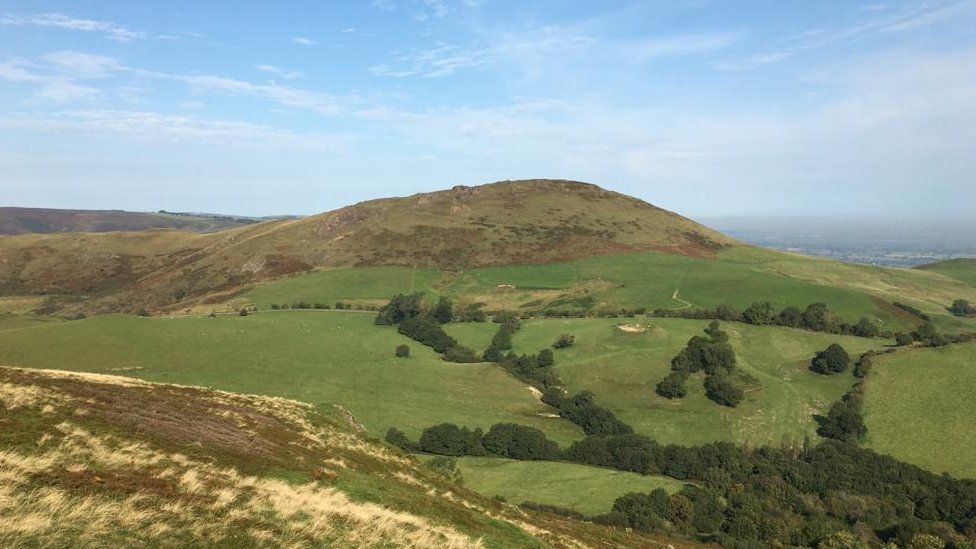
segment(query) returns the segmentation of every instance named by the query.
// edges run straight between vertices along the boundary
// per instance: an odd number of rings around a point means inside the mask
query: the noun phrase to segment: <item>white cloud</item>
[[[89,100],[101,95],[100,90],[87,86],[81,85],[68,81],[55,81],[45,84],[35,95],[36,97],[57,103],[69,103],[80,100]]]
[[[300,37],[294,37],[291,41],[296,44],[306,46],[311,46],[319,44],[317,41],[304,37],[298,36]]]
[[[24,16],[6,15],[0,18],[0,23],[7,26],[29,26],[58,28],[99,33],[110,39],[123,42],[146,37],[144,32],[132,30],[126,27],[109,22],[73,17],[58,13],[44,13]]]
[[[295,79],[304,77],[304,72],[289,70],[272,65],[263,64],[254,66],[256,69],[271,74],[280,78],[289,79]]]
[[[740,39],[740,33],[720,32],[718,33],[704,33],[688,34],[659,38],[653,38],[633,43],[625,46],[635,61],[640,62],[655,58],[691,55],[711,52],[727,48]]]
[[[54,52],[43,55],[42,59],[56,66],[63,71],[86,77],[100,77],[110,73],[118,71],[124,68],[115,58],[82,52],[66,50]]]
[[[349,27],[351,28],[346,28],[341,30],[340,32],[344,34],[348,34],[355,33],[357,29]]]
[[[37,99],[59,103],[66,103],[77,100],[89,100],[101,94],[98,89],[78,84],[70,78],[58,75],[53,76],[38,73],[39,66],[22,60],[15,59],[0,64],[0,79],[18,83],[37,84],[38,88],[33,95]]]

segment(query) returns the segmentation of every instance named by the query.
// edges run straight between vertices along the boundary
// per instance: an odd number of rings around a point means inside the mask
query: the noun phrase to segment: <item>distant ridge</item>
[[[42,234],[61,233],[90,232],[94,233],[107,232],[140,231],[154,229],[172,229],[199,232],[211,232],[259,222],[265,219],[215,214],[156,212],[131,212],[119,210],[88,210],[0,207],[0,235]]]

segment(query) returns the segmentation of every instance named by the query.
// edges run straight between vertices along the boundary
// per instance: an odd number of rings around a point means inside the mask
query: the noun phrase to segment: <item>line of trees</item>
[[[971,304],[970,302],[964,299],[956,299],[948,309],[951,313],[957,316],[972,316],[976,315],[976,305]]]
[[[398,294],[391,299],[389,303],[380,308],[375,321],[376,325],[396,325],[399,333],[433,349],[436,353],[441,353],[443,359],[450,362],[465,363],[481,362],[481,359],[472,350],[459,344],[455,339],[444,331],[441,325],[450,322],[453,318],[453,306],[449,300],[442,297],[431,307],[424,307],[421,294]]]
[[[777,312],[770,302],[755,302],[741,312],[729,305],[719,305],[714,309],[656,309],[650,315],[656,317],[696,319],[712,319],[725,321],[742,322],[754,325],[774,325],[830,333],[863,337],[876,337],[889,334],[882,333],[875,323],[863,316],[856,324],[845,323],[831,311],[826,303],[812,303],[804,311],[791,305]]]

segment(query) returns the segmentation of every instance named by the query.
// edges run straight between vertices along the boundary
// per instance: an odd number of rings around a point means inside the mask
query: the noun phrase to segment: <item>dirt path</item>
[[[693,304],[687,301],[680,298],[679,295],[679,289],[676,288],[672,294],[671,299],[679,302],[684,305],[677,310],[687,309],[693,307]]]

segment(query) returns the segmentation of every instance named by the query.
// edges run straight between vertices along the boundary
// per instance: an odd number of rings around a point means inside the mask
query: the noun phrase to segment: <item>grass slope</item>
[[[698,376],[689,381],[689,396],[680,400],[668,400],[654,394],[654,387],[670,370],[670,361],[692,336],[701,334],[708,322],[673,319],[652,319],[646,333],[626,333],[614,327],[618,321],[611,319],[528,320],[513,339],[517,352],[533,353],[552,344],[561,333],[568,333],[576,336],[576,345],[556,352],[556,370],[572,392],[590,389],[596,394],[598,402],[612,410],[638,431],[660,442],[690,445],[721,440],[753,444],[799,442],[806,436],[816,436],[813,413],[822,413],[850,387],[854,380],[850,372],[834,376],[821,376],[808,371],[809,361],[816,352],[838,341],[853,355],[882,345],[884,341],[828,335],[776,327],[758,327],[724,322],[724,329],[730,333],[738,358],[738,368],[760,383],[748,392],[746,400],[736,408],[722,407],[707,399]]]
[[[343,415],[285,399],[241,395],[179,386],[150,384],[113,376],[0,368],[0,545],[7,547],[195,547],[438,547],[465,548],[693,546],[679,541],[639,535],[518,509],[489,500],[446,480],[396,450],[362,439]]]
[[[976,287],[976,259],[962,258],[958,258],[920,266],[917,269],[926,271],[935,272],[961,281],[971,286]]]
[[[121,374],[147,380],[215,387],[229,391],[289,397],[325,406],[335,403],[343,405],[376,436],[382,436],[388,427],[397,426],[415,438],[423,428],[443,421],[487,428],[497,422],[517,422],[541,428],[563,444],[581,436],[578,428],[566,421],[538,416],[552,410],[536,400],[524,386],[491,364],[453,364],[442,361],[432,351],[397,334],[394,328],[373,326],[373,315],[337,312],[270,312],[246,317],[195,318],[151,318],[108,316],[4,331],[0,343],[0,363],[16,366]],[[394,347],[404,342],[411,346],[412,356],[406,360],[393,357]]]
[[[955,297],[976,296],[974,290],[946,276],[918,271],[887,269],[850,265],[756,249],[737,247],[718,252],[714,258],[701,258],[659,253],[596,256],[566,263],[475,268],[459,272],[393,267],[374,267],[324,270],[261,284],[234,301],[234,305],[253,303],[266,308],[273,303],[350,301],[362,304],[378,304],[396,293],[414,291],[449,296],[458,301],[485,303],[489,309],[538,310],[549,308],[563,309],[676,308],[698,307],[711,308],[724,303],[741,309],[756,301],[771,301],[777,309],[790,305],[802,308],[813,302],[824,302],[848,322],[855,323],[864,315],[886,329],[905,330],[915,327],[919,320],[890,304],[894,301],[908,302],[927,311],[942,330],[957,331],[976,328],[976,324],[954,318],[944,309]]]
[[[868,429],[866,445],[871,448],[938,473],[945,472],[961,477],[976,478],[976,429],[973,422],[976,417],[976,343],[933,349],[911,349],[885,356],[878,361],[866,383],[865,402],[865,417]]]
[[[522,461],[495,458],[465,457],[458,460],[466,486],[488,497],[502,496],[510,503],[532,502],[566,507],[590,516],[608,512],[616,498],[631,492],[647,493],[657,488],[663,488],[669,493],[678,492],[684,483],[667,477],[642,476],[638,474],[562,462]]]

